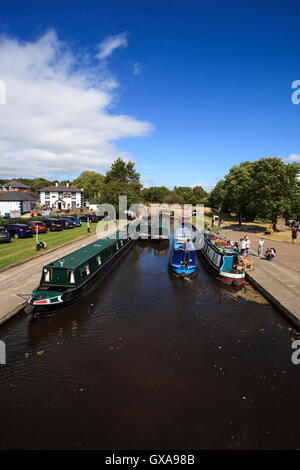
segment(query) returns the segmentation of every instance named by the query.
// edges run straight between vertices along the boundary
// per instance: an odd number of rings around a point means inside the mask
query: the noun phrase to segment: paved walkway
[[[268,247],[269,248],[274,247],[276,250],[276,260],[297,271],[300,272],[300,244],[294,244],[283,242],[278,242],[266,239],[264,239],[264,253]],[[240,231],[223,228],[221,232],[229,240],[239,241],[243,236],[247,235],[251,242],[251,247],[257,254],[257,248],[260,237],[256,236],[255,234],[244,231]]]
[[[284,243],[265,240],[264,249],[274,247],[277,251],[276,256],[273,261],[268,261],[257,256],[257,246],[259,238],[254,235],[254,234],[232,230],[228,230],[225,228],[220,233],[229,240],[239,241],[246,233],[251,241],[251,248],[253,251],[252,255],[254,260],[255,270],[247,272],[247,277],[250,282],[292,322],[297,329],[300,329],[300,246]]]
[[[31,259],[20,265],[6,270],[0,274],[0,289],[2,296],[0,307],[0,325],[6,321],[26,306],[27,302],[26,298],[22,297],[23,294],[30,294],[35,287],[39,284],[42,266],[43,266],[55,260],[97,240],[97,235],[93,234],[65,246],[57,249],[38,257]],[[100,233],[101,237],[106,237],[116,229],[113,227]]]

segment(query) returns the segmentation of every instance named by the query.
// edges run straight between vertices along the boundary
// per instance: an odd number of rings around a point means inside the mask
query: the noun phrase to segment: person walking
[[[261,257],[263,253],[263,249],[264,241],[262,237],[258,242],[258,256],[260,256]]]
[[[298,228],[294,226],[292,229],[292,234],[291,232],[292,238],[292,244],[296,243],[296,241],[298,234]]]

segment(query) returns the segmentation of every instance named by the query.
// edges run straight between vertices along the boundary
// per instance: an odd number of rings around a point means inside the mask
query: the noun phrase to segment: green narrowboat
[[[36,316],[46,314],[60,309],[72,303],[80,298],[90,290],[97,278],[111,266],[114,261],[132,245],[133,240],[127,237],[127,231],[118,231],[104,239],[100,239],[73,252],[43,267],[40,284],[32,293],[28,303],[31,307],[31,313]]]

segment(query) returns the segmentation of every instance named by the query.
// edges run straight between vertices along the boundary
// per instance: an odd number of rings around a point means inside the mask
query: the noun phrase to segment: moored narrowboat
[[[169,268],[172,273],[178,277],[190,277],[196,274],[197,270],[197,261],[194,244],[193,244],[190,231],[186,228],[182,227],[176,230],[173,247],[169,263]]]
[[[115,260],[131,246],[134,240],[127,238],[127,232],[117,231],[108,238],[104,239],[98,240],[75,251],[43,267],[40,284],[32,293],[28,303],[32,308],[31,313],[35,315],[41,315],[49,313],[62,308],[72,303],[80,298],[90,290],[97,278],[109,268]]]
[[[210,271],[214,274],[216,278],[229,285],[236,287],[242,286],[245,280],[245,274],[243,258],[240,253],[240,252],[235,249],[224,239],[216,235],[209,232],[200,232],[200,248],[199,253]]]

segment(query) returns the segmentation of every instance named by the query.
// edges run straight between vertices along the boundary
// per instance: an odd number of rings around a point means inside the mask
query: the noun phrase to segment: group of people
[[[235,249],[240,251],[243,257],[247,257],[249,254],[251,246],[251,240],[245,235],[244,237],[240,239],[240,245],[236,242],[230,241],[231,247]],[[267,249],[265,253],[265,257],[267,260],[271,260],[274,258],[276,253],[276,249],[272,247],[273,248],[267,248]],[[258,242],[258,256],[262,257],[263,255],[263,250],[264,240],[262,237]]]
[[[230,241],[231,247],[236,250],[241,252],[242,256],[244,257],[248,256],[250,250],[251,244],[251,240],[246,236],[244,236],[244,237],[240,239],[240,247],[238,243],[239,242]]]
[[[243,257],[247,257],[249,254],[251,246],[251,240],[245,235],[244,237],[240,239],[240,251]]]

